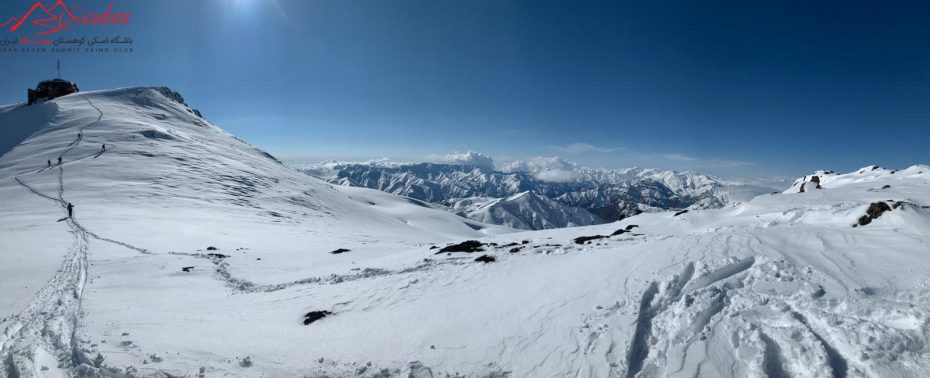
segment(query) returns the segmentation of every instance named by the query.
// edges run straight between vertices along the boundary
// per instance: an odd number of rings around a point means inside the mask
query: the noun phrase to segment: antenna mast
[[[57,63],[57,69],[58,75],[58,79],[61,79],[60,68],[60,60],[58,60]]]

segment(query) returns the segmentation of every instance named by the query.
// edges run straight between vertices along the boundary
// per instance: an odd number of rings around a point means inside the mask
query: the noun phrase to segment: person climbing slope
[[[67,209],[68,213],[68,217],[71,218],[73,214],[73,208],[74,208],[73,204],[69,203],[68,202]]]
[[[49,159],[48,158],[47,163],[48,167],[51,167],[51,160]]]
[[[58,161],[58,165],[61,165],[62,163],[62,158],[63,157],[59,156]]]

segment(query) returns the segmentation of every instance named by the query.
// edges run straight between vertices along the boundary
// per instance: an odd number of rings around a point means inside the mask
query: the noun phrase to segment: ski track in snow
[[[65,219],[74,237],[74,244],[66,255],[61,267],[57,270],[49,281],[37,294],[24,311],[15,317],[16,321],[4,331],[3,337],[0,341],[0,357],[6,374],[11,377],[18,377],[23,372],[31,372],[35,375],[38,370],[59,369],[63,372],[87,362],[86,358],[80,350],[76,335],[80,320],[81,300],[87,277],[88,258],[87,244],[89,235],[75,218],[69,217]],[[46,195],[25,183],[18,177],[14,177],[16,182],[38,196],[56,202],[66,211],[68,203],[65,199],[64,172],[64,160],[58,167],[58,185],[57,198]],[[37,355],[52,355],[58,362],[58,366],[37,366],[38,362]],[[79,129],[82,135],[85,129],[99,122],[103,117],[103,113],[88,98],[84,99],[99,112],[97,120]],[[63,159],[82,141],[79,137],[60,154]]]
[[[84,227],[75,217],[65,217],[66,221],[75,240],[62,265],[44,287],[39,291],[25,310],[14,317],[15,321],[0,336],[0,363],[3,367],[2,372],[12,378],[43,370],[54,369],[64,375],[76,369],[93,370],[94,362],[85,356],[76,335],[80,320],[81,297],[87,278],[88,259],[87,240],[91,238],[118,245],[145,255],[160,254],[131,244],[100,236]],[[167,254],[180,255],[209,260],[214,263],[217,279],[224,281],[231,290],[242,293],[254,293],[278,291],[297,285],[322,284],[335,284],[375,277],[416,272],[447,264],[464,264],[472,258],[456,258],[439,261],[428,260],[413,267],[395,270],[365,268],[355,273],[312,277],[284,283],[258,285],[246,280],[234,277],[228,270],[228,263],[215,255],[197,253],[167,252]],[[68,203],[65,197],[64,166],[71,161],[63,159],[81,143],[82,138],[73,140],[61,153],[62,163],[57,165],[57,197],[47,195],[25,182],[20,176],[34,172],[30,171],[13,177],[16,182],[34,195],[55,202],[66,212]],[[104,113],[88,98],[84,98],[98,113],[98,119],[78,129],[83,136],[85,130],[102,120]],[[40,365],[50,355],[57,361],[55,366]],[[34,173],[42,173],[50,168],[44,168]],[[97,157],[106,151],[101,151],[93,156]]]
[[[457,258],[441,260],[429,260],[407,268],[393,270],[376,268],[369,268],[359,269],[356,273],[342,274],[334,274],[304,278],[283,283],[269,284],[256,284],[248,280],[234,277],[229,270],[229,264],[222,258],[200,253],[167,252],[168,254],[185,256],[209,260],[214,264],[216,278],[225,282],[226,286],[235,292],[244,293],[265,293],[283,290],[294,286],[319,284],[320,285],[329,285],[371,278],[394,275],[426,271],[442,265],[459,265],[470,263],[473,258]]]
[[[77,337],[81,314],[81,300],[88,273],[88,237],[120,245],[144,253],[149,251],[114,240],[101,237],[89,231],[74,217],[67,217],[62,219],[67,223],[74,238],[73,245],[59,268],[44,287],[40,289],[26,309],[14,317],[15,321],[4,332],[0,341],[0,362],[6,375],[10,377],[18,377],[31,371],[34,376],[40,370],[54,369],[63,374],[79,367],[92,364],[81,350]],[[92,127],[103,119],[104,114],[90,99],[85,97],[88,104],[98,112],[97,119],[79,129],[82,138],[77,138],[61,152],[62,163],[57,165],[58,176],[57,198],[47,195],[29,185],[18,176],[13,178],[17,183],[37,196],[55,202],[67,213],[68,202],[65,198],[64,165],[70,152],[81,143],[85,129]],[[49,357],[54,358],[55,366],[39,365],[43,363],[50,364]],[[49,168],[45,168],[35,173],[41,173]]]
[[[763,343],[763,370],[766,375],[771,378],[784,378],[789,376],[784,369],[785,361],[783,361],[781,348],[768,336],[761,332],[759,334],[760,339]]]
[[[872,366],[873,360],[896,360],[900,353],[908,355],[923,353],[927,331],[926,327],[916,329],[917,334],[883,319],[882,314],[871,314],[870,305],[855,305],[860,299],[855,297],[838,300],[823,300],[823,286],[811,286],[812,282],[826,280],[838,286],[843,278],[809,268],[799,269],[807,263],[788,261],[789,253],[775,251],[775,257],[726,258],[715,269],[697,264],[714,264],[704,256],[693,262],[678,262],[680,272],[664,279],[646,282],[634,311],[634,324],[607,324],[624,305],[606,306],[585,320],[580,350],[583,355],[603,354],[604,368],[593,366],[576,369],[575,376],[598,375],[591,372],[625,377],[710,375],[788,377],[801,376],[826,376],[835,377],[888,375]],[[739,238],[710,235],[708,243],[699,242],[696,248],[708,250],[717,244],[731,248],[764,251],[768,248],[758,236]],[[925,325],[929,322],[925,304],[904,303],[896,306],[881,306],[884,311],[905,319],[916,316],[913,323]],[[625,341],[617,339],[616,328],[632,327],[632,335]],[[730,365],[729,371],[704,371],[705,364],[711,361],[716,365]],[[619,357],[616,351],[626,343],[626,355]],[[690,259],[689,249],[682,249],[682,261]],[[865,339],[858,344],[843,333]],[[848,313],[850,307],[861,308],[856,315]],[[594,330],[588,323],[604,322]],[[842,265],[829,265],[831,269],[842,270]],[[748,355],[757,355],[757,359],[745,360]]]
[[[622,364],[609,356],[611,376],[618,376],[621,370],[626,377],[651,376],[672,376],[686,372],[685,363],[693,357],[688,354],[699,343],[705,346],[696,349],[708,353],[709,346],[721,333],[734,332],[732,337],[742,341],[726,343],[734,347],[733,356],[739,356],[740,344],[756,339],[761,356],[759,371],[770,377],[813,376],[831,376],[835,378],[874,375],[868,364],[858,365],[843,354],[851,350],[863,350],[861,345],[835,345],[838,341],[829,339],[830,330],[817,330],[807,317],[818,316],[818,323],[837,323],[830,317],[843,318],[850,315],[842,313],[843,304],[824,307],[824,303],[810,303],[821,294],[771,293],[753,288],[765,273],[778,272],[775,276],[796,279],[801,273],[790,271],[790,266],[785,261],[749,258],[729,263],[693,279],[694,263],[684,264],[683,271],[663,282],[653,281],[648,283],[642,293],[638,306],[633,335],[628,344],[626,357]],[[846,326],[855,329],[863,327],[877,328],[880,333],[870,338],[870,344],[900,345],[892,348],[917,351],[925,347],[921,337],[909,336],[905,329],[897,329],[867,315]],[[798,354],[813,354],[811,365],[798,365]],[[792,307],[800,305],[817,309],[805,315]],[[757,310],[758,306],[777,308],[773,313]],[[697,364],[697,372],[708,359],[706,354]],[[731,371],[727,375],[738,376],[741,372]],[[589,345],[586,352],[595,350]],[[736,336],[747,330],[746,335]],[[873,349],[868,345],[864,351]],[[920,323],[928,322],[925,317]]]

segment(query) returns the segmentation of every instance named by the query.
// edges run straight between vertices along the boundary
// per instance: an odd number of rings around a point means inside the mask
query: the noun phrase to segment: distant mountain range
[[[689,172],[636,168],[610,170],[581,167],[554,157],[543,164],[518,161],[499,171],[486,165],[433,163],[399,163],[369,162],[363,163],[325,162],[302,167],[303,172],[338,185],[371,188],[436,204],[465,217],[483,222],[533,230],[596,224],[615,221],[646,211],[717,208],[746,201],[757,195],[783,190],[784,187],[728,182],[710,176]]]

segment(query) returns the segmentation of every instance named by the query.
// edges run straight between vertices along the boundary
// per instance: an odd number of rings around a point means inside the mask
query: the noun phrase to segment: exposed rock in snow
[[[886,201],[884,202],[874,202],[870,204],[866,211],[866,215],[864,215],[858,219],[858,225],[863,226],[868,224],[880,217],[884,213],[901,207],[905,204],[901,201],[893,202],[892,205],[887,204],[892,201]]]
[[[436,254],[456,252],[464,252],[469,253],[483,251],[484,244],[476,240],[469,240],[463,242],[449,245],[440,249]]]
[[[930,172],[930,167],[923,165],[915,165],[903,170],[894,170],[882,168],[878,166],[872,165],[860,169],[851,174],[839,174],[833,171],[818,170],[812,174],[800,178],[795,181],[790,188],[786,189],[783,193],[799,193],[802,185],[805,186],[806,191],[814,187],[828,190],[834,188],[839,188],[852,184],[873,182],[881,185],[875,185],[875,189],[887,189],[892,187],[892,183],[901,180],[907,180],[916,176],[921,176],[926,172]]]
[[[325,311],[312,311],[305,314],[303,322],[304,325],[308,325],[329,315],[333,314],[332,312],[323,310]]]

